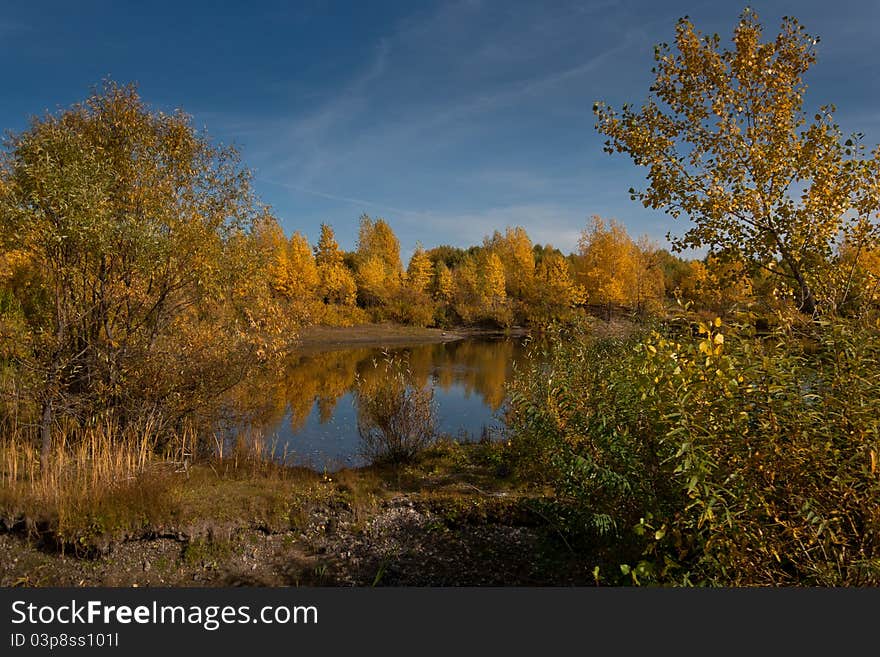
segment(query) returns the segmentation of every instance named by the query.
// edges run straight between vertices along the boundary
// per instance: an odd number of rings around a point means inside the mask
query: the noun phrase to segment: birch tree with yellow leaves
[[[817,39],[807,34],[796,19],[784,16],[779,33],[765,42],[756,12],[746,9],[733,32],[733,48],[723,49],[719,35],[702,35],[686,17],[678,21],[673,45],[661,44],[655,48],[654,80],[647,101],[639,110],[626,103],[619,112],[598,101],[594,107],[597,131],[606,136],[605,151],[628,154],[636,165],[647,169],[647,188],[629,193],[647,208],[662,209],[674,217],[686,215],[693,224],[682,236],[673,238],[675,247],[709,247],[710,251],[736,252],[767,270],[777,281],[777,289],[791,295],[802,313],[833,310],[836,286],[826,284],[828,269],[838,267],[836,246],[842,235],[859,233],[866,242],[877,243],[878,155],[866,158],[859,134],[845,139],[834,117],[835,107],[827,104],[808,114],[804,106],[806,87],[804,75],[816,61]]]
[[[517,299],[524,299],[529,295],[533,281],[535,269],[535,262],[532,241],[523,227],[507,227],[503,234],[497,231],[484,240],[484,248],[495,252],[499,258],[504,270],[506,291],[508,295]]]
[[[429,256],[419,242],[410,260],[407,270],[407,283],[411,290],[419,294],[426,294],[429,290],[433,276],[433,266]]]
[[[609,318],[612,306],[630,306],[636,303],[638,294],[639,270],[641,264],[636,247],[623,225],[613,220],[607,223],[600,217],[594,215],[588,227],[583,230],[579,239],[579,248],[576,263],[577,280],[583,287],[588,303],[603,306]]]
[[[325,304],[336,304],[344,306],[353,306],[356,301],[357,288],[353,274],[345,265],[343,255],[335,238],[334,232],[331,226],[322,223],[320,227],[320,238],[314,248],[315,262],[319,280],[318,294]]]
[[[569,319],[572,308],[586,301],[587,293],[583,287],[575,282],[572,269],[567,259],[557,252],[548,252],[537,265],[534,278],[534,293],[528,304],[529,320],[541,324],[548,324],[553,321]]]
[[[316,292],[320,281],[312,250],[306,238],[297,231],[288,239],[277,221],[273,217],[268,217],[259,224],[256,234],[271,255],[267,273],[270,285],[275,293],[289,302],[296,302],[300,305],[316,300]]]
[[[400,258],[400,242],[386,221],[380,218],[375,220],[366,215],[361,216],[359,235],[356,253],[357,259],[357,268],[356,277],[359,294],[365,306],[377,306],[386,305],[396,294],[401,284],[403,269]]]

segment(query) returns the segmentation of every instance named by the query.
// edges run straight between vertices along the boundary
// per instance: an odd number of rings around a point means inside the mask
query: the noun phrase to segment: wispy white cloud
[[[386,72],[390,50],[389,42],[383,40],[379,44],[372,60],[343,87],[334,93],[331,97],[309,113],[282,118],[272,123],[275,142],[273,146],[280,170],[296,166],[297,181],[307,185],[319,172],[325,169],[332,158],[328,143],[333,141],[335,132],[368,109],[370,102],[370,87]]]
[[[300,194],[314,196],[363,208],[372,208],[385,213],[391,213],[404,216],[425,217],[426,213],[402,208],[378,201],[332,193],[292,183],[286,183],[257,176],[256,180]]]
[[[483,238],[507,227],[520,226],[524,227],[534,243],[551,244],[563,250],[573,250],[576,246],[581,228],[586,225],[586,217],[576,209],[550,204],[524,204],[500,206],[461,212],[442,212],[404,208],[375,199],[368,199],[337,194],[293,184],[261,179],[265,183],[284,188],[296,194],[314,196],[349,205],[359,212],[376,212],[390,221],[403,234],[430,232],[444,237],[437,241],[463,247],[481,242]],[[408,241],[414,244],[418,236]]]
[[[388,41],[381,41],[376,49],[375,55],[363,70],[359,72],[341,89],[336,92],[329,100],[307,115],[296,117],[289,125],[286,135],[296,141],[309,142],[318,141],[340,123],[349,120],[363,108],[371,84],[381,77],[387,68],[390,48]]]
[[[464,159],[457,165],[444,164],[434,180],[431,175],[433,156],[450,148],[472,149],[494,113],[529,102],[549,101],[557,90],[576,82],[582,85],[591,74],[608,66],[640,38],[639,30],[629,30],[604,49],[581,48],[580,62],[569,56],[541,61],[541,47],[551,39],[578,40],[578,27],[568,24],[569,14],[539,13],[540,21],[516,20],[503,31],[493,31],[482,39],[461,36],[462,26],[478,19],[484,8],[478,3],[456,2],[443,4],[432,13],[405,20],[386,35],[374,57],[344,85],[308,113],[297,113],[262,124],[267,133],[258,180],[286,190],[303,205],[312,205],[305,197],[322,198],[349,206],[356,212],[376,212],[401,224],[403,234],[417,228],[437,236],[422,238],[433,242],[455,240],[460,246],[477,242],[494,229],[508,225],[524,225],[536,241],[553,243],[561,248],[573,248],[587,212],[537,201],[541,197],[552,197],[563,186],[570,197],[577,185],[576,176],[549,175],[539,162],[533,167],[497,162],[472,163]],[[435,205],[418,192],[420,184],[433,192],[438,185],[448,190],[447,200]],[[434,59],[442,59],[445,69],[432,78],[424,73]],[[409,87],[412,76],[425,74],[420,86]],[[530,194],[536,196],[536,202],[518,203]],[[474,194],[489,203],[482,209]]]
[[[611,63],[614,57],[627,50],[639,36],[638,31],[628,30],[622,39],[598,52],[586,50],[580,62],[564,67],[541,61],[537,53],[559,40],[576,41],[577,26],[567,25],[570,12],[537,12],[541,20],[507,19],[503,29],[493,28],[486,34],[464,30],[462,26],[478,21],[484,10],[482,3],[464,2],[441,3],[433,12],[404,19],[382,39],[372,60],[345,85],[329,93],[325,100],[306,112],[298,111],[269,120],[229,122],[250,138],[262,155],[259,159],[272,162],[273,175],[280,172],[297,184],[309,186],[327,175],[334,176],[340,166],[362,163],[400,151],[411,151],[427,144],[446,144],[460,137],[474,121],[496,110],[514,106],[524,100],[551,94],[555,88],[583,77]]]
[[[521,226],[525,229],[534,243],[551,244],[565,251],[575,250],[581,227],[586,224],[586,219],[579,211],[561,206],[534,204],[517,205],[493,207],[486,209],[457,213],[427,212],[419,214],[417,218],[420,225],[443,235],[449,236],[446,242],[462,247],[481,242],[483,238],[506,227]],[[410,222],[417,217],[402,217]]]
[[[512,106],[528,98],[537,98],[550,94],[555,87],[594,71],[630,45],[625,41],[575,66],[487,88],[455,100],[439,100],[428,107],[420,105],[407,112],[401,112],[392,120],[382,120],[381,111],[347,138],[341,139],[333,132],[346,120],[350,120],[369,104],[369,100],[360,94],[343,94],[314,115],[293,120],[287,138],[281,137],[274,147],[284,149],[288,155],[277,162],[278,171],[289,175],[296,184],[307,185],[320,184],[328,176],[334,179],[342,167],[354,171],[360,166],[369,177],[376,162],[393,158],[422,159],[433,149],[444,149],[455,143],[468,142],[480,131],[479,120],[497,110]]]
[[[541,193],[550,191],[561,182],[559,178],[554,178],[543,172],[535,170],[515,169],[498,166],[463,172],[455,177],[457,182],[461,184],[474,184],[493,189],[514,189],[527,193]]]

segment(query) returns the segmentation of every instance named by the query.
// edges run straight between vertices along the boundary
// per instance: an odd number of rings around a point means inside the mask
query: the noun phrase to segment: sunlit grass
[[[255,434],[227,443],[217,439],[213,455],[194,462],[195,434],[189,430],[171,438],[161,437],[149,426],[131,432],[120,430],[113,422],[102,423],[73,434],[67,431],[56,432],[45,470],[40,467],[40,448],[28,431],[11,431],[0,439],[0,516],[6,526],[55,541],[58,547],[91,550],[105,546],[109,541],[184,529],[207,532],[216,523],[253,525],[271,529],[288,527],[298,516],[297,507],[319,476],[300,469],[289,468],[276,458],[275,445]]]

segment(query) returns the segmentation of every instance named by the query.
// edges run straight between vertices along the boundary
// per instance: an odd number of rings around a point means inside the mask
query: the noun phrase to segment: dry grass
[[[195,437],[191,430],[162,443],[164,448],[158,450],[159,438],[148,426],[135,433],[122,431],[110,421],[78,432],[76,441],[68,431],[57,430],[46,470],[40,469],[40,451],[33,437],[22,431],[13,431],[0,438],[0,520],[8,528],[15,527],[55,542],[58,548],[87,552],[100,550],[115,540],[192,528],[211,534],[211,526],[252,525],[274,529],[298,519],[297,509],[319,475],[289,468],[275,460],[275,445],[255,435],[242,437],[231,445],[217,441],[214,457],[195,464],[191,462]]]
[[[156,452],[157,437],[149,425],[137,433],[121,432],[111,420],[80,430],[74,442],[69,431],[57,431],[45,470],[40,468],[40,451],[33,438],[23,431],[13,431],[0,438],[0,508],[7,527],[23,522],[32,530],[51,533],[61,544],[108,533],[131,533],[147,525],[167,510],[174,500],[173,486],[174,472],[180,462],[167,453],[162,456]],[[184,434],[176,443],[177,456],[186,453],[191,434]]]
[[[198,452],[192,431],[165,441],[148,428],[126,433],[110,422],[76,433],[58,428],[46,471],[40,470],[40,451],[35,437],[24,431],[9,431],[0,438],[0,526],[27,533],[48,547],[87,557],[102,553],[119,541],[159,535],[181,537],[191,542],[225,543],[239,530],[256,529],[269,532],[306,531],[314,512],[325,513],[327,509],[343,509],[357,526],[365,527],[387,498],[399,490],[417,495],[428,490],[452,495],[493,489],[494,460],[479,457],[486,449],[494,454],[497,446],[437,445],[409,466],[380,466],[322,474],[308,469],[287,467],[277,445],[257,434],[241,434],[234,442],[213,441],[213,456],[193,462],[191,455]],[[479,486],[466,486],[463,480],[476,482]]]

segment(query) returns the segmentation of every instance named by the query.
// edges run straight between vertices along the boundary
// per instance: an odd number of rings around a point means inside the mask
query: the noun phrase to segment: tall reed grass
[[[33,430],[20,427],[9,428],[0,438],[0,527],[22,529],[55,541],[62,549],[70,545],[92,550],[108,540],[159,532],[182,517],[181,499],[185,497],[188,506],[194,496],[193,489],[206,488],[206,477],[215,482],[234,478],[282,481],[290,470],[276,459],[276,445],[254,432],[223,441],[215,436],[210,454],[195,464],[193,456],[198,454],[197,435],[193,429],[186,429],[174,436],[160,435],[157,426],[149,423],[134,429],[122,429],[110,418],[85,428],[57,427],[46,469],[41,468],[40,447]],[[203,500],[203,507],[208,508],[211,500]],[[198,465],[198,477],[190,479]]]

